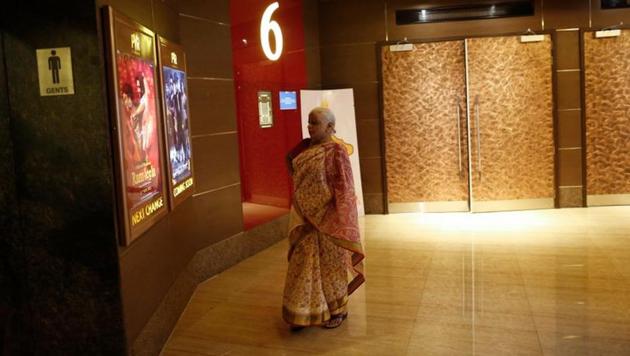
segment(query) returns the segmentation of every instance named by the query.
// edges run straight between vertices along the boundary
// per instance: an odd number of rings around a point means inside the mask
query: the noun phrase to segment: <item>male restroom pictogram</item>
[[[45,96],[70,95],[74,94],[74,81],[72,69],[71,47],[55,47],[53,48],[46,48],[36,49],[37,66],[39,83],[40,95]]]
[[[54,84],[58,84],[60,83],[59,76],[59,72],[61,69],[61,61],[60,57],[56,55],[56,50],[54,49],[52,50],[51,51],[51,55],[48,59],[48,65],[49,69],[51,72],[52,76],[52,80]]]

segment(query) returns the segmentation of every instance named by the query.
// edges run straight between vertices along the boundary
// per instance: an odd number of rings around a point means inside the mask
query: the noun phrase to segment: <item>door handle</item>
[[[457,111],[456,121],[457,125],[457,140],[458,156],[458,160],[459,176],[462,177],[463,175],[462,165],[461,146],[461,126],[460,128],[461,114],[460,102],[458,99],[456,103]]]
[[[482,178],[482,170],[481,149],[481,145],[480,126],[479,101],[479,97],[477,94],[475,97],[475,115],[477,139],[477,150],[478,166],[479,180],[483,179]]]

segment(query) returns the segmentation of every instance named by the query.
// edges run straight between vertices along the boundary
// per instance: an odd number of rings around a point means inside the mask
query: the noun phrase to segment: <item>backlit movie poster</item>
[[[119,54],[117,56],[117,68],[119,87],[120,117],[123,124],[123,145],[127,202],[128,209],[133,209],[146,202],[157,195],[161,194],[162,186],[159,156],[158,121],[156,115],[154,66],[140,59],[126,54]]]
[[[168,213],[168,199],[166,195],[166,175],[163,167],[164,161],[161,113],[158,109],[158,100],[159,80],[156,69],[156,57],[155,34],[150,30],[106,5],[103,10],[105,27],[107,55],[109,97],[112,109],[113,141],[117,195],[117,204],[121,241],[122,245],[128,245],[143,234]]]
[[[189,112],[186,67],[186,55],[183,47],[158,35],[158,56],[162,75],[161,79],[162,111],[164,120],[166,148],[168,183],[171,207],[173,209],[193,194],[194,188],[193,165],[193,156],[190,133],[190,124],[191,120]]]
[[[172,177],[172,184],[175,188],[186,179],[192,175],[191,158],[191,145],[189,131],[190,130],[188,108],[187,102],[186,75],[183,71],[164,66],[163,69],[165,105],[167,128],[167,140],[168,154],[171,167]],[[173,194],[177,196],[179,192],[177,189]]]

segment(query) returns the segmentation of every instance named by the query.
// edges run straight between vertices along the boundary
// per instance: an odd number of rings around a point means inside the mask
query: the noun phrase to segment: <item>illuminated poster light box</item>
[[[118,210],[121,232],[121,243],[126,246],[145,232],[168,212],[167,199],[167,178],[164,170],[165,158],[163,150],[161,115],[159,110],[158,83],[155,36],[154,32],[109,7],[104,7],[105,32],[107,36],[106,46],[107,52],[109,102],[111,106],[113,128],[112,132],[116,178]]]
[[[193,194],[194,187],[192,142],[190,128],[190,113],[188,103],[188,96],[186,58],[186,54],[183,47],[158,35],[158,47],[157,45],[159,64],[161,69],[160,84],[162,96],[162,109],[164,124],[166,151],[167,168],[171,209],[175,207]]]
[[[297,98],[296,91],[280,91],[279,94],[280,110],[293,110],[297,109]]]

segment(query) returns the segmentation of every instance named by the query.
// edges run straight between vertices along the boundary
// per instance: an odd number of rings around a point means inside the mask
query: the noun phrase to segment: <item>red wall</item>
[[[266,58],[260,45],[260,20],[265,9],[273,0],[264,1],[256,0],[237,0],[230,2],[233,60],[240,146],[242,195],[243,201],[286,207],[290,206],[290,181],[285,165],[285,155],[301,138],[300,109],[279,111],[279,91],[296,90],[299,104],[299,91],[307,85],[307,77],[302,0],[280,0],[278,8],[271,18],[280,24],[284,41],[282,56],[276,61],[271,61]],[[259,127],[257,94],[259,90],[271,91],[274,120],[274,127],[264,129]],[[273,34],[270,40],[274,49]]]

